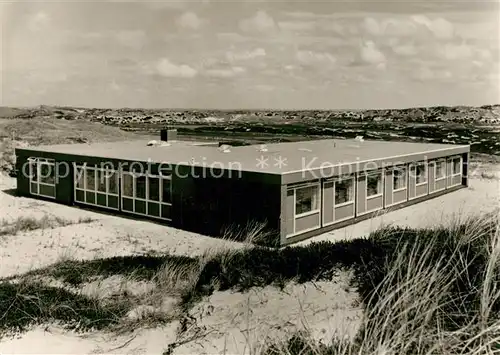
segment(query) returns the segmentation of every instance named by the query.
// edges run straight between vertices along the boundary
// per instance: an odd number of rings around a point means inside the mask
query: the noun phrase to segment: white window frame
[[[29,172],[30,194],[44,197],[54,199],[56,198],[56,187],[55,164],[55,160],[51,159],[35,157],[29,157],[28,160],[29,168]],[[52,184],[41,181],[41,165],[47,165],[54,169],[54,183]],[[40,193],[40,185],[48,186],[54,188],[54,195],[47,195]],[[37,166],[36,167],[36,174],[37,179],[33,181],[33,165]],[[36,191],[33,191],[32,184],[36,184]]]
[[[366,180],[365,183],[365,196],[366,200],[377,198],[383,196],[384,186],[384,177],[383,170],[378,170],[374,171],[366,172],[365,175]],[[376,194],[368,196],[368,179],[370,176],[374,176],[375,175],[379,175],[380,177],[380,187],[381,191]]]
[[[321,211],[321,192],[320,183],[318,182],[319,183],[314,183],[303,185],[299,185],[295,187],[293,187],[294,191],[294,214],[295,218],[299,218],[318,213]],[[317,205],[318,205],[317,209],[316,209],[298,214],[296,214],[297,193],[297,189],[298,190],[305,188],[309,188],[311,187],[317,187],[317,192],[316,197],[318,202]]]
[[[161,216],[161,210],[162,206],[172,206],[172,201],[168,202],[163,202],[163,180],[169,180],[170,192],[170,198],[172,199],[172,175],[160,175],[152,174],[148,172],[144,173],[136,173],[128,171],[121,171],[121,176],[120,191],[122,191],[120,202],[120,206],[122,211],[133,214],[144,216],[151,218],[172,221],[172,218],[165,218]],[[149,198],[149,178],[159,178],[159,201],[151,200]],[[146,176],[146,191],[145,198],[140,198],[136,197],[136,179],[140,176]],[[123,194],[124,188],[123,190],[124,175],[130,175],[132,178],[132,196],[124,196]],[[148,204],[151,202],[159,205],[159,212],[160,216],[155,216],[148,213]],[[145,202],[145,207],[146,213],[141,213],[134,211],[136,210],[135,205],[136,201],[141,201]],[[123,199],[131,199],[133,204],[133,211],[125,210],[123,208]]]
[[[421,161],[414,164],[415,170],[415,186],[420,186],[428,184],[429,179],[428,178],[429,171],[428,168],[428,163],[424,161]],[[425,175],[424,173],[425,180],[421,182],[417,182],[417,168],[420,166],[424,166],[425,170]]]
[[[322,195],[321,182],[322,181],[318,180],[313,182],[304,183],[288,186],[287,195],[289,191],[293,191],[293,232],[287,235],[286,238],[291,238],[298,235],[314,230],[321,228],[321,222],[322,218],[321,214],[322,200]],[[317,188],[318,209],[303,213],[300,214],[296,214],[296,209],[297,197],[296,191],[299,189],[309,187],[314,187],[315,185]],[[296,232],[296,219],[308,216],[318,214],[318,225],[307,229]]]
[[[334,181],[333,192],[333,204],[334,208],[346,206],[353,204],[354,204],[355,200],[355,177],[351,175],[347,176],[342,176],[333,180]],[[352,184],[351,186],[352,190],[351,193],[351,200],[338,204],[336,204],[336,193],[337,183],[339,182],[348,181],[350,180]]]
[[[97,190],[98,184],[97,171],[108,173],[114,172],[113,173],[115,177],[117,189],[119,188],[119,171],[114,169],[95,167],[97,166],[89,166],[85,163],[83,164],[73,163],[74,179],[74,201],[77,203],[104,208],[115,210],[119,210],[119,208],[109,207],[109,196],[113,196],[119,198],[119,193],[113,193],[109,192],[109,183],[110,179],[106,179],[106,190],[105,192]],[[94,189],[90,191],[87,187],[87,170],[94,171],[95,176],[94,181]],[[97,194],[106,194],[106,206],[104,206],[97,204]],[[77,187],[78,177],[78,169],[82,169],[83,188]],[[87,202],[87,193],[94,193],[94,203],[90,202]],[[77,200],[77,191],[82,191],[84,196],[84,201]]]
[[[407,190],[408,186],[408,172],[409,170],[407,165],[401,165],[399,166],[394,166],[392,170],[392,191],[393,193],[396,192]],[[404,183],[405,181],[404,187],[399,188],[395,189],[394,186],[394,182],[395,176],[394,172],[397,170],[403,170],[404,168]]]
[[[435,167],[434,171],[435,175],[435,181],[440,181],[447,178],[447,168],[446,159],[439,159],[434,162],[434,167]],[[438,177],[437,174],[437,167],[439,163],[443,164],[444,165],[443,169],[443,173],[441,177]]]

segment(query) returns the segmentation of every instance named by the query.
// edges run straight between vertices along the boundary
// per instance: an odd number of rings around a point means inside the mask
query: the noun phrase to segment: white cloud
[[[113,91],[119,91],[121,90],[121,86],[117,84],[115,80],[113,80],[109,85],[110,90]]]
[[[181,28],[194,30],[198,29],[203,25],[203,21],[199,18],[197,14],[193,12],[185,12],[178,18],[176,22],[179,27]]]
[[[311,21],[280,21],[279,23],[278,21],[278,26],[281,30],[293,32],[309,31],[314,29],[316,27],[316,23]]]
[[[364,32],[372,36],[391,36],[395,37],[414,36],[427,36],[430,32],[435,38],[442,39],[450,39],[454,37],[455,31],[453,24],[444,18],[440,18],[432,19],[423,15],[413,15],[415,16],[403,17],[395,17],[378,19],[371,17],[365,18],[361,26]]]
[[[361,46],[360,55],[361,60],[366,63],[373,64],[379,64],[384,63],[386,62],[386,58],[384,54],[377,48],[376,44],[372,41],[368,41]]]
[[[135,48],[140,48],[144,45],[147,38],[145,32],[141,30],[130,30],[128,31],[120,31],[115,34],[115,37],[122,45]]]
[[[239,67],[230,67],[232,68],[224,69],[210,69],[205,71],[204,73],[206,76],[220,78],[231,78],[237,76],[246,72],[245,68]]]
[[[402,44],[400,45],[394,45],[392,48],[394,52],[395,53],[402,56],[412,56],[418,53],[418,51],[416,47],[412,44]]]
[[[450,39],[454,37],[455,32],[453,24],[447,20],[443,18],[430,19],[429,17],[422,15],[416,15],[412,16],[412,20],[417,24],[424,26],[432,33],[433,33],[436,38],[441,39]]]
[[[231,62],[237,61],[248,60],[266,56],[266,52],[265,49],[261,48],[257,48],[251,51],[239,52],[228,51],[226,54],[226,59]]]
[[[244,32],[253,33],[267,33],[271,32],[276,31],[278,27],[276,23],[272,17],[264,11],[258,11],[253,17],[241,20],[239,24],[239,28]]]
[[[383,32],[383,25],[381,24],[375,19],[371,17],[369,17],[364,19],[363,25],[362,25],[366,32],[370,33],[369,34],[377,36],[382,34]]]
[[[456,60],[467,59],[473,56],[473,49],[468,45],[464,43],[460,44],[461,45],[447,43],[449,44],[440,47],[439,51],[439,55],[443,58],[449,60]]]
[[[30,17],[28,24],[28,28],[32,31],[35,32],[39,31],[48,26],[50,22],[50,18],[49,15],[44,12],[39,12]]]
[[[187,65],[183,64],[178,65],[173,63],[166,58],[162,58],[158,63],[156,67],[158,74],[165,77],[188,78],[194,78],[197,74],[197,70]]]
[[[449,71],[445,70],[433,70],[428,67],[424,67],[419,68],[413,75],[413,78],[422,81],[439,80],[443,80],[448,79],[452,77],[452,75]]]
[[[255,89],[259,91],[269,92],[275,90],[276,88],[274,86],[266,84],[258,84],[254,86],[254,90]]]
[[[296,53],[296,58],[301,64],[306,65],[321,65],[330,66],[336,63],[336,58],[332,55],[328,53],[324,53],[308,51],[301,50]]]

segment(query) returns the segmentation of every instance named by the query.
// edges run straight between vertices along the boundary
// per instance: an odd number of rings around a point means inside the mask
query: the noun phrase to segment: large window
[[[437,160],[435,164],[435,179],[437,180],[444,179],[446,176],[446,161],[444,160]]]
[[[406,189],[407,185],[407,171],[406,167],[395,167],[393,171],[393,191]]]
[[[417,186],[419,184],[425,184],[427,181],[427,166],[425,162],[422,162],[417,164],[415,170],[416,182]]]
[[[117,171],[113,169],[94,165],[78,164],[74,164],[74,194],[76,202],[114,209],[118,209],[118,180],[119,176]]]
[[[56,178],[55,165],[55,161],[50,159],[36,158],[28,158],[29,168],[30,190],[31,195],[32,194],[46,197],[55,198],[55,182]]]
[[[335,205],[338,205],[353,202],[354,200],[354,177],[343,177],[336,181],[335,182]]]
[[[366,183],[367,197],[372,197],[377,196],[382,194],[382,173],[381,171],[379,172],[368,173],[366,177],[367,179]]]
[[[319,186],[317,185],[308,186],[300,187],[295,190],[295,212],[296,216],[299,215],[319,211]]]
[[[170,220],[171,218],[171,207],[172,203],[171,196],[171,175],[162,175],[144,174],[128,172],[123,172],[122,177],[122,209],[127,212]]]
[[[452,175],[461,175],[462,173],[462,166],[461,157],[456,157],[452,159]]]

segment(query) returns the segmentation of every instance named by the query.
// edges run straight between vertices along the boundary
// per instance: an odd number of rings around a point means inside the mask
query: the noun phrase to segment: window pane
[[[373,174],[367,175],[367,197],[379,194],[382,192],[382,174],[380,173],[376,173],[378,174]]]
[[[167,179],[162,179],[162,202],[169,203],[171,203],[171,180]]]
[[[142,175],[140,176],[136,176],[136,193],[135,197],[138,198],[145,199],[146,197],[146,176]]]
[[[123,180],[123,190],[122,192],[124,196],[133,197],[133,176],[129,174],[125,173],[124,173],[122,178]]]
[[[45,163],[40,163],[40,182],[48,184],[55,184],[55,167],[52,165]]]
[[[92,191],[96,190],[95,189],[95,183],[96,179],[95,175],[95,171],[87,168],[85,169],[86,181],[86,189]]]
[[[30,164],[30,177],[32,181],[38,181],[38,176],[37,165],[36,161],[31,161]]]
[[[459,174],[461,169],[460,168],[460,158],[457,158],[453,160],[453,174]]]
[[[306,213],[318,209],[319,205],[318,204],[318,186],[310,186],[306,187],[300,188],[296,190],[296,214]]]
[[[436,179],[442,178],[445,177],[444,161],[440,161],[436,163]]]
[[[345,180],[341,180],[336,182],[335,185],[335,204],[340,204],[352,201],[353,199],[353,179],[347,179]]]
[[[75,187],[81,189],[85,188],[84,187],[84,173],[82,167],[75,167]]]
[[[106,192],[106,183],[107,175],[106,171],[101,170],[97,170],[96,172],[97,176],[97,191],[104,192]]]
[[[118,194],[118,173],[115,171],[109,171],[108,172],[107,171],[109,184],[108,189],[108,193],[113,194]]]
[[[155,201],[159,201],[160,199],[160,187],[159,178],[155,177],[148,177],[149,183],[149,200]]]
[[[393,174],[393,188],[394,190],[399,189],[406,188],[406,168],[395,168]]]
[[[420,164],[416,166],[416,183],[422,183],[426,182],[427,178],[426,164]]]

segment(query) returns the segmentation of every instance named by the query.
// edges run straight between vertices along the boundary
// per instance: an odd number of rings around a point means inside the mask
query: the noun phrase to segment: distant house
[[[71,205],[92,206],[105,210],[149,218],[170,224],[175,227],[208,235],[220,235],[222,229],[231,226],[238,228],[250,222],[265,222],[269,233],[267,243],[273,245],[286,245],[367,218],[382,210],[404,207],[467,186],[467,165],[470,149],[468,145],[406,143],[362,140],[320,140],[262,145],[233,146],[177,140],[176,130],[164,130],[155,145],[146,141],[42,146],[16,149],[17,188],[20,195],[44,198]]]

